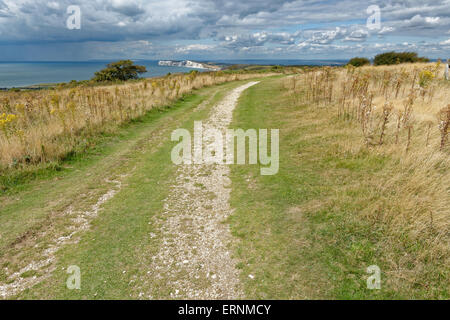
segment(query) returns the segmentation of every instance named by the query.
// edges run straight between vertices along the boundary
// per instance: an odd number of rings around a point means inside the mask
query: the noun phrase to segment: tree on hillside
[[[91,79],[98,82],[119,80],[124,81],[131,79],[138,79],[139,74],[147,72],[146,67],[144,66],[134,65],[134,62],[130,60],[120,60],[120,61],[109,63],[106,68],[94,73],[96,75]]]
[[[397,52],[391,51],[393,52],[388,52],[376,55],[374,59],[374,65],[391,65],[403,63],[428,62],[429,62],[429,59],[425,57],[418,57],[418,54],[415,52]]]
[[[356,58],[352,58],[348,63],[350,65],[357,67],[363,66],[365,65],[369,65],[370,63],[369,59],[362,57],[354,57]]]

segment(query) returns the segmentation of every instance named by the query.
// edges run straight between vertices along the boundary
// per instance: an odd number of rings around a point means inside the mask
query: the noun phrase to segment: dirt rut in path
[[[107,183],[116,185],[114,187],[99,197],[96,203],[91,206],[90,210],[84,211],[75,211],[70,208],[62,214],[72,221],[66,229],[60,230],[59,236],[53,240],[43,252],[41,256],[16,272],[10,273],[8,269],[5,270],[8,277],[8,283],[4,284],[0,284],[0,298],[6,298],[17,294],[26,289],[30,288],[36,284],[49,277],[55,269],[56,252],[65,245],[79,243],[81,232],[90,229],[90,223],[98,214],[103,204],[115,196],[115,195],[121,188],[121,181],[115,180],[112,181],[106,180]],[[36,274],[30,277],[22,276],[27,272],[35,272]],[[37,238],[43,238],[47,235],[44,230]],[[70,233],[67,235],[62,235],[66,233]]]
[[[186,165],[182,164],[177,169],[177,177],[169,195],[165,200],[164,207],[164,221],[161,227],[162,246],[158,254],[152,257],[152,264],[147,276],[152,277],[154,281],[160,282],[170,289],[170,298],[203,299],[236,299],[243,298],[243,293],[239,281],[239,272],[235,267],[236,263],[232,258],[229,246],[232,241],[228,226],[223,221],[233,212],[229,205],[230,191],[229,166],[224,164],[204,164]],[[223,100],[213,107],[208,118],[203,124],[203,133],[212,128],[218,129],[224,134],[232,119],[232,114],[241,92],[259,82],[250,82],[231,91]],[[206,140],[203,144],[203,152],[210,149],[215,140]]]

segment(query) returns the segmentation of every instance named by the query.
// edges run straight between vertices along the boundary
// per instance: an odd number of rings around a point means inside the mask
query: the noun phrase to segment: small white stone
[[[249,278],[252,279],[256,278],[251,274],[249,274]]]
[[[217,276],[214,274],[210,277],[213,279],[216,279]]]
[[[185,264],[189,263],[189,260],[185,260],[184,259],[183,264]]]

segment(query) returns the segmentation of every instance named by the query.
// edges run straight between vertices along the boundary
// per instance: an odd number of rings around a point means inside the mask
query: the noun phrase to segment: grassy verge
[[[414,238],[402,230],[393,230],[382,212],[392,209],[395,195],[381,186],[394,173],[401,173],[401,166],[396,159],[361,148],[349,148],[360,135],[357,126],[339,120],[325,108],[319,109],[304,105],[299,107],[283,87],[282,81],[274,79],[262,82],[245,92],[235,113],[234,126],[240,128],[280,128],[280,169],[278,174],[273,176],[260,176],[258,166],[232,166],[232,205],[236,211],[230,220],[233,234],[239,238],[236,250],[248,298],[285,299],[317,299],[324,298],[337,299],[448,298],[448,270],[445,257],[430,257],[433,251],[429,243]],[[377,264],[381,270],[381,290],[368,290],[366,284],[367,277],[366,267]]]
[[[2,197],[2,207],[0,211],[0,221],[3,226],[0,241],[1,252],[0,261],[2,267],[0,281],[4,280],[4,270],[17,271],[25,265],[42,257],[42,253],[59,236],[66,236],[70,231],[70,222],[64,213],[69,208],[74,211],[89,210],[103,194],[113,187],[108,181],[122,178],[122,190],[107,203],[92,224],[89,230],[82,234],[79,243],[66,245],[57,253],[55,270],[50,274],[45,274],[41,283],[19,295],[19,298],[121,298],[139,297],[140,291],[129,284],[133,277],[145,276],[145,265],[141,264],[157,246],[157,241],[148,236],[155,229],[149,222],[151,217],[160,211],[165,194],[168,190],[174,168],[170,160],[170,131],[181,126],[189,126],[192,122],[205,116],[205,112],[229,90],[243,82],[233,82],[200,90],[163,110],[150,112],[144,117],[122,128],[114,135],[100,139],[96,147],[63,163],[61,171],[48,173],[12,190]],[[65,271],[69,265],[79,265],[82,273],[82,290],[68,290],[65,285],[68,276]],[[21,277],[43,276],[40,270],[24,273]],[[203,101],[207,106],[201,110],[195,109]],[[142,282],[136,281],[136,286]]]

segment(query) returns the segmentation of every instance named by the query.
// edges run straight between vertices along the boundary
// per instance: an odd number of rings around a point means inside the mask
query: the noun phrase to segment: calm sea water
[[[0,62],[0,88],[22,87],[39,84],[68,82],[72,80],[86,80],[92,78],[94,72],[100,70],[106,66],[110,61],[86,61],[84,62]],[[342,63],[338,61],[300,60],[219,60],[211,62],[237,64],[296,65],[306,64],[311,65],[323,65],[338,64]],[[193,69],[181,67],[158,66],[158,61],[150,60],[138,60],[137,64],[146,66],[148,72],[142,75],[142,77],[153,77],[166,75],[167,73],[188,72]]]

